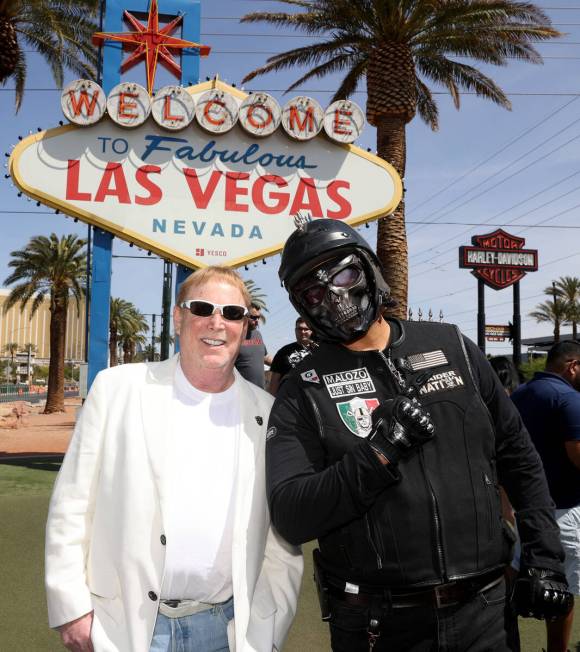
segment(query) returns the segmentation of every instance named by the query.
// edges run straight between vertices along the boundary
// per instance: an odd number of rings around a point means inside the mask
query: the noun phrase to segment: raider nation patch
[[[456,389],[464,386],[464,380],[457,370],[451,370],[434,374],[422,385],[419,391],[419,395],[425,395],[437,392]]]
[[[364,438],[368,436],[371,430],[372,424],[372,411],[380,404],[377,398],[365,399],[357,396],[349,401],[337,403],[337,408],[342,421],[352,433],[360,437]]]
[[[333,398],[345,396],[352,396],[363,393],[372,393],[376,392],[374,384],[366,367],[341,372],[323,375],[323,379],[330,396]]]

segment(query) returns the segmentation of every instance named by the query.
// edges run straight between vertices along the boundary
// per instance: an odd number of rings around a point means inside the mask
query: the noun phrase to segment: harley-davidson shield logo
[[[525,239],[514,236],[500,229],[491,233],[472,237],[472,246],[463,246],[459,248],[459,266],[463,268],[471,268],[473,275],[480,279],[487,285],[497,290],[510,286],[523,278],[528,271],[538,271],[538,261],[537,250],[524,250]]]
[[[380,404],[377,398],[368,399],[364,399],[360,397],[355,397],[349,401],[337,403],[337,408],[342,421],[352,433],[362,438],[367,437],[370,433],[372,424],[372,420],[371,416],[374,409]]]

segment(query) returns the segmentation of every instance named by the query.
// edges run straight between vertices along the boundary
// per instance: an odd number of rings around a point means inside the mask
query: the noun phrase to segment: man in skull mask
[[[268,497],[273,523],[288,541],[297,544],[318,538],[320,549],[314,553],[315,573],[324,621],[329,619],[332,649],[336,652],[445,650],[502,652],[519,648],[510,607],[506,604],[503,572],[510,559],[512,540],[501,519],[498,483],[505,488],[516,511],[523,552],[523,564],[514,595],[515,608],[520,615],[551,619],[570,610],[572,601],[562,569],[563,553],[542,466],[519,417],[481,352],[452,325],[404,322],[383,315],[392,302],[377,257],[363,238],[345,223],[324,219],[302,222],[285,244],[279,274],[294,306],[322,340],[320,348],[293,370],[278,394],[269,422],[266,460]],[[362,427],[356,416],[363,407],[372,413],[371,427]]]

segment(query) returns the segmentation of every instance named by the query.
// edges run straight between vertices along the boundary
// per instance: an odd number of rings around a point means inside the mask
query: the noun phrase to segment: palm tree
[[[160,361],[160,355],[153,345],[149,343],[144,346],[141,351],[134,356],[133,360],[134,362],[155,361]]]
[[[23,349],[27,354],[27,381],[30,386],[32,377],[32,365],[31,361],[33,353],[36,353],[37,347],[33,342],[29,342],[24,345]]]
[[[16,112],[20,108],[26,83],[27,64],[24,46],[41,54],[50,68],[56,84],[60,88],[63,84],[64,70],[67,69],[85,78],[94,78],[97,55],[91,41],[91,36],[99,28],[94,18],[100,0],[0,0],[0,83],[4,84],[10,79],[14,79],[16,95]]]
[[[132,303],[120,298],[111,298],[110,305],[109,332],[109,365],[112,367],[118,365],[118,352],[120,336],[122,332],[126,332],[134,327],[134,307]]]
[[[50,356],[47,398],[44,412],[48,413],[64,411],[64,357],[68,307],[71,296],[75,300],[78,312],[83,295],[86,272],[85,240],[71,234],[60,238],[53,233],[49,236],[33,236],[25,248],[11,252],[12,259],[8,264],[14,271],[5,279],[5,284],[16,284],[12,289],[4,305],[5,312],[20,301],[21,312],[31,301],[31,318],[47,296],[50,302]]]
[[[544,292],[550,295],[554,294],[562,299],[565,304],[565,323],[572,325],[572,336],[575,341],[577,338],[577,326],[580,321],[580,278],[576,277],[565,276],[560,278],[554,282],[554,286],[546,289]]]
[[[560,326],[565,317],[565,303],[561,300],[559,301],[555,300],[553,301],[546,301],[537,305],[535,310],[529,313],[538,323],[546,322],[554,324],[553,335],[554,333],[554,344],[560,341]]]
[[[244,283],[250,295],[251,301],[256,307],[260,309],[261,313],[261,318],[262,323],[266,323],[266,318],[263,312],[269,312],[265,300],[266,296],[263,292],[260,287],[256,286],[255,280],[250,279],[246,279]]]
[[[13,376],[14,382],[17,382],[15,365],[14,360],[15,356],[19,349],[18,343],[11,342],[4,345],[4,351],[10,355],[10,370]]]
[[[456,107],[460,107],[460,90],[469,90],[508,109],[512,106],[503,91],[487,76],[474,67],[450,57],[475,59],[487,64],[504,65],[510,57],[538,64],[543,60],[531,43],[560,36],[560,32],[552,28],[550,19],[534,4],[509,0],[447,0],[440,2],[420,0],[279,0],[304,10],[293,13],[253,12],[242,17],[242,22],[265,22],[281,27],[289,27],[311,36],[320,36],[324,40],[272,56],[264,66],[247,74],[242,82],[247,82],[259,75],[298,66],[310,66],[309,70],[286,90],[292,90],[306,81],[340,71],[347,72],[332,100],[348,98],[356,89],[359,82],[366,76],[367,94],[367,120],[377,127],[377,154],[390,162],[404,180],[406,159],[406,126],[417,113],[435,131],[438,127],[438,110],[427,81],[448,88]],[[403,200],[393,214],[378,221],[377,253],[385,269],[387,281],[398,304],[394,314],[404,319],[407,312],[408,261]]]
[[[120,340],[123,351],[123,363],[129,363],[134,361],[137,344],[145,345],[146,339],[145,334],[149,329],[147,321],[144,315],[132,304],[130,304],[130,319],[126,320],[120,330]]]

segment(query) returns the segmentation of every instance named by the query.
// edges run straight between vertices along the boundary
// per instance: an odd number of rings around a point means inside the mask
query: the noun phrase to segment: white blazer
[[[46,584],[50,627],[57,627],[94,610],[92,636],[95,652],[148,652],[152,638],[163,578],[165,555],[163,516],[165,499],[161,477],[164,464],[175,367],[177,356],[160,363],[123,365],[99,373],[83,407],[53,491],[46,530]],[[242,423],[236,481],[232,565],[235,617],[228,627],[229,648],[238,652],[270,652],[281,649],[295,613],[303,566],[300,551],[282,540],[271,527],[266,499],[264,455],[267,423],[273,397],[245,380],[235,371],[240,387]]]

